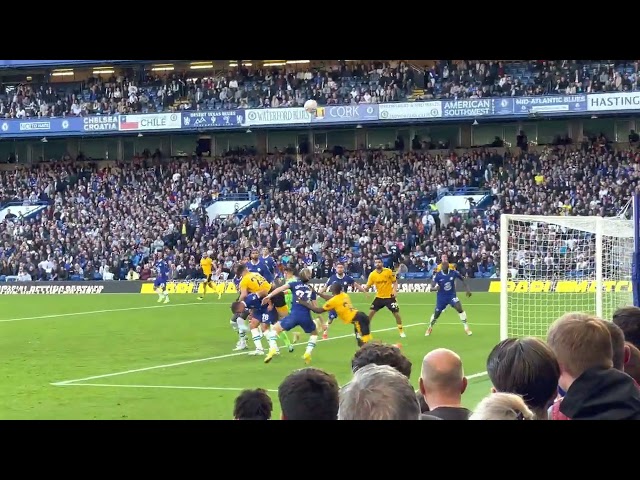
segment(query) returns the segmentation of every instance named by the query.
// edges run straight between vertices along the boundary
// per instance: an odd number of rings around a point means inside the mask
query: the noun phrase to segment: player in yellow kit
[[[448,263],[448,255],[444,254],[441,257],[441,263],[436,266],[435,273],[441,272],[442,268],[442,264],[446,262]],[[456,270],[456,265],[454,264],[449,264],[449,269],[452,270]]]
[[[272,289],[272,285],[261,275],[257,273],[253,273],[249,271],[246,265],[239,265],[236,270],[236,277],[240,279],[239,287],[240,295],[238,301],[241,302],[250,294],[255,294],[260,298],[267,296]]]
[[[376,296],[370,308],[369,317],[369,321],[371,322],[376,313],[386,307],[394,315],[401,338],[406,337],[403,327],[402,320],[399,313],[399,307],[396,298],[398,285],[395,273],[390,268],[385,268],[381,259],[377,257],[374,262],[375,267],[374,271],[369,275],[367,283],[364,288],[369,291],[374,285],[376,289]]]
[[[368,316],[363,312],[361,312],[354,308],[349,295],[343,291],[343,287],[341,283],[335,283],[329,288],[333,295],[331,296],[316,292],[316,294],[326,300],[322,307],[313,306],[311,303],[298,300],[299,303],[314,312],[320,314],[335,311],[338,318],[346,324],[353,324],[356,336],[359,347],[371,341],[372,337],[370,329],[370,322]]]
[[[198,297],[198,300],[203,300],[208,288],[215,292],[216,288],[212,280],[213,261],[211,257],[213,252],[209,251],[203,255],[200,261],[200,266],[202,270],[205,277],[205,281],[203,284],[203,294]]]

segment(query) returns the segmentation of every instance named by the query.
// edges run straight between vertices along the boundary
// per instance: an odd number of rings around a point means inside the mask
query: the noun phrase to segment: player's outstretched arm
[[[301,300],[297,300],[297,303],[307,308],[311,311],[315,313],[320,314],[325,313],[325,310],[321,307],[316,304],[315,305],[309,302],[308,302]]]
[[[265,304],[274,296],[284,292],[291,289],[289,284],[285,284],[277,288],[272,292],[263,298],[262,303],[263,304]]]
[[[355,289],[362,293],[367,293],[368,291],[369,290],[357,282],[354,282],[353,286],[354,288]]]
[[[471,297],[472,295],[472,293],[467,282],[466,281],[461,275],[460,277],[461,281],[466,291],[466,295],[467,297]]]
[[[249,294],[247,289],[245,288],[241,288],[240,295],[238,301],[243,301],[248,295]]]
[[[332,295],[327,294],[316,291],[315,294],[325,300],[330,300],[328,299],[332,298]]]
[[[472,294],[468,284],[465,279],[459,272],[454,272],[456,273],[456,277],[461,281],[466,291],[466,296],[471,298]]]

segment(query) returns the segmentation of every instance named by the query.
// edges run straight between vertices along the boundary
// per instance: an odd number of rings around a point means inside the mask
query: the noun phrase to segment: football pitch
[[[306,344],[299,344],[292,354],[285,350],[268,365],[263,363],[263,358],[232,352],[238,337],[229,325],[231,303],[236,295],[226,295],[220,300],[213,294],[200,303],[194,295],[173,295],[169,305],[157,305],[155,295],[114,294],[110,295],[26,296],[3,296],[0,312],[0,356],[3,373],[0,377],[0,419],[232,419],[233,401],[242,389],[261,387],[270,391],[274,404],[274,419],[280,416],[276,392],[280,382],[291,371],[305,366],[302,357]],[[463,401],[471,409],[491,390],[484,366],[489,351],[499,340],[499,295],[491,293],[475,293],[472,298],[461,297],[474,335],[466,337],[456,313],[451,308],[444,312],[431,337],[423,336],[435,303],[435,293],[405,293],[398,297],[408,338],[400,339],[392,315],[386,311],[379,312],[372,324],[374,338],[391,343],[402,343],[403,350],[413,363],[412,384],[417,387],[423,355],[435,348],[448,347],[461,355],[469,382]],[[352,328],[337,321],[331,327],[329,340],[318,342],[311,364],[335,374],[341,386],[351,378],[350,360],[357,348]],[[362,294],[352,294],[356,308],[367,311],[371,300]]]

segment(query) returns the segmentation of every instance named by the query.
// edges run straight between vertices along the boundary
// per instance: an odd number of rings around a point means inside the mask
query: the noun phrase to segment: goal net
[[[610,320],[613,313],[619,306],[633,305],[632,280],[632,265],[634,254],[634,221],[616,218],[552,216],[501,215],[500,274],[500,332],[501,338],[531,336],[545,338],[550,324],[566,312],[578,311],[594,314],[601,318]]]

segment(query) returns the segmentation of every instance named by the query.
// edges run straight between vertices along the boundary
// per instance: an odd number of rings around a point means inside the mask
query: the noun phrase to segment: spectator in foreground
[[[623,332],[618,326],[611,322],[605,322],[604,323],[608,330],[611,337],[611,341],[613,356],[612,360],[613,364],[613,368],[626,373],[626,365],[629,361],[631,353],[630,348],[626,345]],[[570,419],[560,412],[560,404],[563,398],[559,398],[554,404],[549,412],[551,420],[568,420]]]
[[[359,369],[366,365],[372,364],[381,365],[388,365],[394,368],[410,379],[412,370],[412,362],[404,355],[399,347],[395,345],[385,344],[378,341],[374,341],[366,344],[356,352],[352,360],[352,370],[354,373]],[[429,410],[429,408],[419,390],[418,390],[415,395],[420,405],[421,413],[426,414]],[[435,417],[426,416],[423,420],[435,419]]]
[[[629,349],[629,358],[625,366],[625,373],[632,377],[636,383],[636,384],[640,384],[640,350],[627,341],[626,345]]]
[[[629,342],[637,348],[640,349],[640,308],[633,306],[626,306],[615,311],[612,318],[613,323],[622,329],[626,342]]]
[[[270,420],[273,409],[273,403],[266,390],[262,389],[257,389],[253,390],[244,390],[235,400],[233,416],[235,420]]]
[[[614,368],[620,371],[625,371],[625,364],[629,361],[630,353],[630,349],[626,346],[624,333],[621,328],[612,322],[605,321],[604,323],[608,330],[611,338],[612,350],[613,355],[612,360]]]
[[[462,406],[462,395],[467,387],[467,380],[464,374],[461,358],[453,351],[446,349],[436,349],[426,355],[423,360],[421,376],[419,382],[420,390],[429,408],[429,414],[444,420],[467,420],[472,412]]]
[[[366,344],[356,352],[352,360],[352,370],[354,374],[361,368],[367,365],[373,364],[378,365],[387,365],[393,367],[410,380],[412,369],[412,363],[402,352],[398,346],[383,343],[378,341],[374,341]]]
[[[496,345],[490,353],[487,362],[486,368],[493,387],[493,392],[503,392],[516,394],[522,396],[527,405],[533,412],[537,419],[547,419],[547,411],[552,404],[557,394],[557,389],[560,376],[560,369],[555,354],[546,343],[536,338],[507,339]]]
[[[553,323],[548,333],[548,344],[556,355],[560,368],[559,386],[566,393],[559,405],[559,412],[573,420],[583,419],[596,420],[625,420],[640,419],[640,393],[632,378],[620,371],[613,368],[613,351],[610,334],[604,321],[583,313],[567,313]]]
[[[355,373],[351,382],[343,387],[340,392],[340,404],[338,416],[338,420],[419,420],[420,414],[420,408],[413,389],[407,377],[391,366],[370,364],[358,369]]]
[[[334,376],[319,369],[313,368],[307,368],[295,371],[286,377],[277,389],[282,412],[281,420],[337,420],[339,404],[339,386]]]
[[[484,398],[478,405],[468,420],[533,420],[536,418],[534,413],[528,407],[522,397],[518,395],[509,393],[493,393]]]

